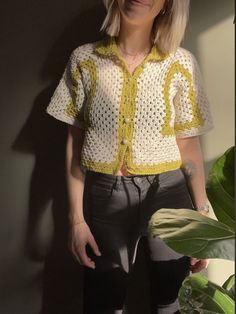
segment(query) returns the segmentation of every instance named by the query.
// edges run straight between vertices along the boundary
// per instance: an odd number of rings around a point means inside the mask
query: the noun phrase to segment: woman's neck
[[[152,25],[149,24],[145,25],[137,26],[139,25],[132,25],[128,24],[124,21],[122,21],[120,31],[117,39],[117,43],[122,49],[128,53],[133,54],[145,51],[150,49],[152,45],[151,39],[151,35]]]

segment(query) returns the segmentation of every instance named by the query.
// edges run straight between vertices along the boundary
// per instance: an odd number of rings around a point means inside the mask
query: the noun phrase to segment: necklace
[[[131,54],[127,52],[122,48],[120,47],[122,46],[118,46],[121,51],[123,54],[128,56],[135,57],[138,55],[145,55],[149,53],[150,49],[148,49],[140,53],[141,52],[134,53],[136,54]]]
[[[125,56],[132,57],[132,61],[130,62],[126,60],[126,62],[128,66],[129,67],[130,67],[136,63],[140,59],[145,58],[148,54],[150,50],[150,49],[144,51],[140,53],[137,52],[136,54],[132,54],[128,53],[119,46],[118,46],[120,50],[124,57]]]
[[[130,53],[126,51],[122,48],[119,46],[120,51],[125,55],[131,57],[137,57],[139,55],[145,55],[149,53],[150,49],[147,49],[141,52],[136,52],[135,54],[131,53]]]

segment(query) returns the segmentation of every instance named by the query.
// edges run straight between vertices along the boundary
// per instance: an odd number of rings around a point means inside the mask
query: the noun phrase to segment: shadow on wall
[[[12,146],[14,150],[22,152],[29,152],[35,155],[35,164],[31,179],[28,224],[26,238],[25,255],[34,262],[44,262],[42,310],[39,314],[78,314],[81,304],[81,291],[82,273],[81,268],[73,258],[68,249],[68,210],[65,179],[65,147],[67,128],[66,124],[57,121],[46,114],[46,108],[62,74],[67,61],[72,50],[81,44],[97,40],[101,37],[99,30],[105,15],[103,6],[98,5],[88,11],[84,12],[74,19],[54,45],[42,69],[41,75],[43,79],[50,79],[54,82],[37,96],[29,116],[19,135]],[[45,216],[50,217],[52,215],[53,223],[45,227],[43,220]],[[87,21],[91,21],[89,29],[86,27]],[[48,213],[52,208],[52,213]]]

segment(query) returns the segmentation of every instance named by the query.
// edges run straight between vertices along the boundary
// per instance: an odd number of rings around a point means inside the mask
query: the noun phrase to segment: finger
[[[193,273],[198,272],[199,272],[204,269],[207,268],[208,262],[208,260],[199,260],[201,261],[197,261],[199,262],[197,263],[190,268]]]
[[[201,267],[196,267],[191,270],[193,272],[191,273],[196,273],[201,271],[205,268]]]
[[[73,254],[73,255],[77,261],[78,261],[80,265],[86,265],[84,264],[88,262],[84,261],[86,260],[86,256],[81,258],[81,255],[83,255],[83,250],[78,248],[74,242],[72,242],[71,246],[71,250]]]
[[[193,272],[191,273],[195,273],[201,271],[201,267],[197,266],[199,265],[195,265],[190,268],[190,270]]]
[[[84,266],[88,266],[87,267],[95,269],[95,265],[94,261],[91,260],[91,258],[89,258],[86,252],[85,247],[84,247],[80,249],[79,252],[79,257]]]
[[[200,261],[200,265],[205,268],[207,268],[209,263],[209,260],[207,259],[202,260]]]
[[[100,256],[101,256],[101,253],[95,240],[94,237],[90,236],[92,237],[90,237],[88,242],[92,249],[95,254],[95,255]]]
[[[190,259],[190,265],[195,265],[199,260],[199,259],[192,257]]]

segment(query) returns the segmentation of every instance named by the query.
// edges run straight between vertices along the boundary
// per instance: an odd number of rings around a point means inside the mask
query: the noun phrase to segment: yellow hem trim
[[[131,167],[127,167],[127,171],[131,174],[138,175],[147,175],[158,174],[160,173],[169,171],[179,169],[182,163],[181,160],[175,160],[177,161],[165,162],[154,165],[134,165]],[[105,163],[100,163],[96,162],[88,161],[82,159],[81,163],[84,168],[88,170],[115,175],[117,171],[114,166],[114,162],[110,163],[111,164]]]

